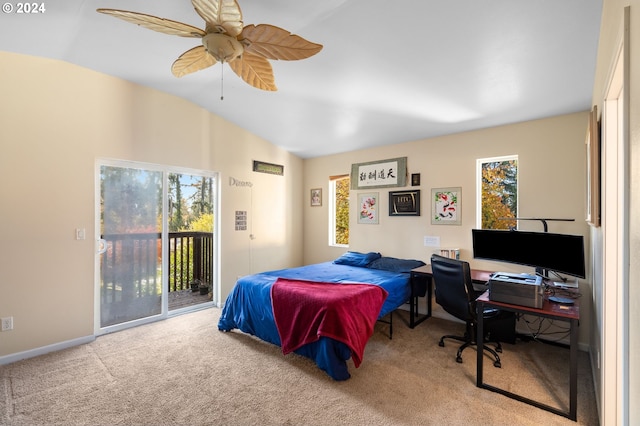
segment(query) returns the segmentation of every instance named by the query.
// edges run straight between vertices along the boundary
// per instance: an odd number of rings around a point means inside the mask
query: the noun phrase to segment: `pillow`
[[[367,265],[368,268],[385,270],[393,272],[409,272],[413,269],[425,265],[424,261],[409,259],[399,259],[391,257],[380,257]]]
[[[365,267],[373,261],[381,257],[380,253],[372,252],[367,253],[363,253],[348,251],[338,258],[332,262],[335,264],[338,264],[352,266],[356,266]]]

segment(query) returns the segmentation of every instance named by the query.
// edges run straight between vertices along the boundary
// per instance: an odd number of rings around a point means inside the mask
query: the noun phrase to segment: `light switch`
[[[84,228],[77,228],[76,231],[76,240],[85,240],[86,236],[86,233]]]

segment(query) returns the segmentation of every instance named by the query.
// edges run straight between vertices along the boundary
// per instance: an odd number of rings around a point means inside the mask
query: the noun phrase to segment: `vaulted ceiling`
[[[204,29],[204,23],[189,0],[68,0],[42,2],[45,12],[26,14],[6,10],[0,16],[0,50],[59,59],[184,98],[305,159],[375,146],[393,144],[590,109],[603,0],[395,0],[238,0],[245,25],[267,23],[277,26],[324,46],[320,53],[301,61],[271,61],[278,91],[261,91],[245,83],[224,63],[177,79],[171,72],[171,64],[182,53],[200,43],[199,39],[178,37],[155,32],[96,12],[97,8],[125,9],[178,21]]]

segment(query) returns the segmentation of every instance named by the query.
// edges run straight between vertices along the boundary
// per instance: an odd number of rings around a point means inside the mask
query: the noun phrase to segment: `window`
[[[477,209],[477,227],[481,229],[513,229],[517,228],[518,199],[518,156],[510,156],[481,159],[477,160],[477,198],[478,202]]]
[[[349,202],[350,180],[349,175],[342,175],[340,176],[334,176],[330,177],[329,188],[329,245],[336,246],[348,246],[349,242]]]

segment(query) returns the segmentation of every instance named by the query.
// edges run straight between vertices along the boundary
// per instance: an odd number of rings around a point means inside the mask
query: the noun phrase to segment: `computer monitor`
[[[582,278],[585,278],[584,242],[583,236],[542,232],[535,232],[507,230],[472,229],[473,245],[473,257],[479,259],[511,263],[533,267],[537,269],[551,270],[560,273]]]

